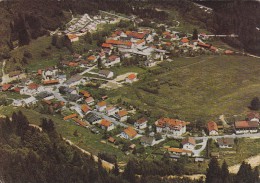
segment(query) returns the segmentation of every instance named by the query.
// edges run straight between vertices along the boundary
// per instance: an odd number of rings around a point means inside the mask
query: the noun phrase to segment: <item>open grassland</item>
[[[221,114],[230,115],[240,114],[246,111],[249,104],[252,98],[259,95],[260,85],[260,74],[259,72],[260,60],[254,58],[238,56],[205,56],[193,58],[179,58],[170,63],[165,63],[157,67],[150,70],[147,74],[143,74],[139,81],[130,86],[126,86],[117,90],[109,91],[110,100],[115,101],[119,98],[144,111],[150,111],[152,117],[168,116],[171,117],[178,117],[184,120],[216,120]]]
[[[30,45],[26,45],[13,50],[11,53],[12,57],[16,59],[16,63],[14,63],[11,58],[11,60],[7,61],[6,68],[5,68],[7,72],[14,70],[15,70],[17,66],[18,66],[22,68],[26,68],[29,72],[33,71],[37,71],[37,69],[40,69],[56,65],[59,60],[60,56],[65,56],[63,55],[69,54],[69,52],[67,48],[58,49],[52,46],[51,45],[51,39],[53,39],[49,36],[44,36],[32,41],[31,41]],[[28,64],[23,65],[21,64],[24,52],[24,51],[28,51],[32,54],[32,58],[28,59]],[[42,55],[43,51],[47,54],[44,56]]]

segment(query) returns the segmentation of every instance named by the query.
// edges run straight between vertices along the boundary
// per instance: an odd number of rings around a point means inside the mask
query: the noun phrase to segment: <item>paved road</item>
[[[193,152],[193,156],[196,157],[200,157],[200,153],[206,148],[208,139],[203,139],[203,142],[202,142],[198,144],[196,144],[196,146],[201,145],[203,146],[199,149],[191,151]]]
[[[93,66],[80,73],[79,75],[85,75],[83,74],[88,73],[95,68],[96,68],[96,65]],[[98,73],[93,73],[95,74],[96,74]],[[90,73],[92,74],[93,72]]]

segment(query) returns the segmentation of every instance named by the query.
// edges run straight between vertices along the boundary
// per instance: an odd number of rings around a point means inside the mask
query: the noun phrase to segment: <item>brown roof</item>
[[[189,137],[184,139],[183,138],[182,145],[189,143],[193,145],[196,145],[195,139],[193,137]]]
[[[109,121],[105,119],[102,119],[102,121],[100,123],[101,126],[109,127],[112,123]]]
[[[114,45],[125,45],[131,47],[132,46],[132,42],[127,41],[115,40],[111,40],[113,39],[109,40],[106,40],[106,43]]]
[[[137,134],[137,132],[131,127],[129,127],[124,130],[124,131],[130,138],[134,138]]]
[[[192,151],[178,148],[168,148],[169,153],[170,152],[181,153],[185,152],[183,153],[192,153]]]
[[[188,43],[189,41],[187,37],[183,37],[185,38],[182,38],[181,42],[184,43]]]
[[[59,82],[59,80],[44,80],[43,83],[44,85],[53,84],[58,84]]]
[[[79,37],[77,35],[73,34],[69,34],[67,35],[69,39],[73,39]]]
[[[36,89],[40,86],[35,83],[30,83],[28,86],[29,89],[34,90],[32,89]]]
[[[3,91],[7,91],[9,89],[11,89],[9,88],[13,85],[11,84],[3,84],[2,89]]]
[[[162,118],[160,119],[155,123],[157,127],[165,128],[166,127],[178,129],[178,130],[182,128],[182,127],[187,125],[188,124],[190,123],[186,122],[176,119],[164,118]]]
[[[106,102],[104,101],[100,101],[102,102],[99,102],[96,104],[100,107],[106,106]]]
[[[113,47],[112,46],[112,44],[104,43],[103,42],[102,47],[109,48]]]
[[[89,92],[84,90],[80,90],[79,93],[83,94],[85,98],[86,97],[87,98],[91,96]]]
[[[87,97],[85,101],[88,103],[93,102],[95,100],[91,97],[88,97],[88,99]]]
[[[85,121],[83,121],[78,118],[73,118],[74,121],[81,126],[83,126],[84,127],[88,125]]]
[[[91,109],[88,105],[84,104],[81,106],[81,110],[86,113],[87,112]]]
[[[113,143],[117,140],[112,137],[109,137],[108,140],[109,142]]]
[[[219,138],[218,140],[217,138],[217,143],[220,145],[234,145],[234,138]]]
[[[126,116],[128,113],[126,110],[120,110],[118,113],[119,116],[122,117]]]
[[[140,124],[147,122],[147,119],[143,117],[141,118],[136,121],[136,122]]]
[[[250,120],[254,118],[255,118],[259,119],[260,117],[259,113],[255,112],[251,112],[247,114],[247,118]]]
[[[212,121],[207,123],[207,128],[209,132],[214,130],[217,131],[218,131],[218,128],[216,123]]]
[[[235,123],[235,127],[236,129],[243,128],[258,128],[259,125],[258,122],[254,121],[236,121]]]
[[[64,117],[63,119],[66,120],[77,117],[77,113],[76,115],[75,113]]]

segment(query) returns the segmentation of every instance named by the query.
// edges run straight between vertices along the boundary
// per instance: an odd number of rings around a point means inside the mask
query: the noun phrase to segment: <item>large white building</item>
[[[180,136],[186,132],[186,126],[188,123],[177,119],[163,118],[161,118],[155,122],[156,128],[156,132],[159,133],[164,133],[175,136]]]

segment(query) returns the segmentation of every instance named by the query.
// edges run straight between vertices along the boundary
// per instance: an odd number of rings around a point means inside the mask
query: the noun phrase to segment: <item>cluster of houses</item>
[[[98,15],[91,17],[87,14],[85,14],[80,17],[81,18],[75,18],[67,24],[67,27],[65,31],[62,32],[67,35],[70,41],[73,42],[79,41],[79,37],[87,33],[87,32],[91,32],[97,30],[98,25],[101,24],[114,23],[118,20],[116,18],[109,16],[104,16]]]

